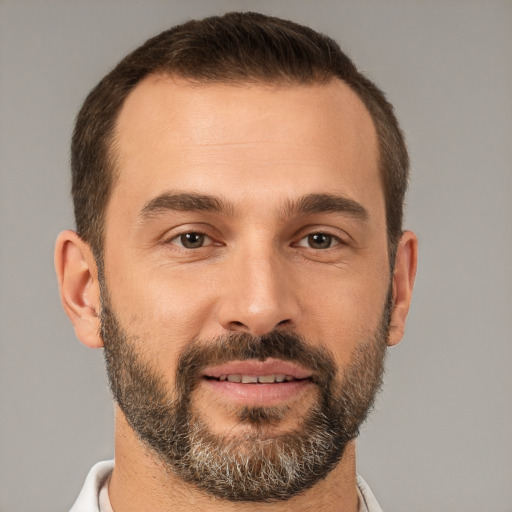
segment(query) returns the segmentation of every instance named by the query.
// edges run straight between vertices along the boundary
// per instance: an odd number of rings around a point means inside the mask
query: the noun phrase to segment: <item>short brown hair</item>
[[[127,96],[142,79],[151,74],[164,73],[203,83],[246,83],[307,84],[324,83],[336,77],[346,82],[365,104],[375,124],[379,142],[379,165],[385,198],[390,263],[394,262],[394,252],[402,231],[403,205],[408,178],[409,161],[405,141],[391,106],[381,90],[358,70],[350,59],[332,39],[309,28],[290,21],[251,12],[233,13],[191,21],[172,28],[150,39],[123,59],[88,95],[77,117],[71,148],[72,191],[77,232],[92,248],[97,258],[101,258],[105,210],[115,181],[115,155],[111,149],[117,118]]]

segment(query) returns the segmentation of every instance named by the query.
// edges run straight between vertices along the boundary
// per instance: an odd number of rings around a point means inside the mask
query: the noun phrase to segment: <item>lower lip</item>
[[[203,383],[213,391],[222,395],[229,400],[240,405],[269,406],[283,404],[299,396],[312,386],[312,382],[307,379],[288,382],[268,384],[244,384],[212,379],[203,379]]]

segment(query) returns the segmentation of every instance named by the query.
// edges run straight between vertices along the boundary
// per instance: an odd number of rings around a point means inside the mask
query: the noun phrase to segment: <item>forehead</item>
[[[143,202],[165,190],[187,190],[228,195],[233,201],[250,199],[266,201],[296,194],[320,192],[338,192],[360,200],[372,194],[382,195],[378,170],[377,136],[371,116],[358,96],[342,81],[334,79],[325,84],[282,86],[263,84],[192,84],[176,77],[153,75],[142,81],[127,98],[118,118],[115,137],[115,156],[118,174],[110,203],[122,200],[128,209],[140,207]]]

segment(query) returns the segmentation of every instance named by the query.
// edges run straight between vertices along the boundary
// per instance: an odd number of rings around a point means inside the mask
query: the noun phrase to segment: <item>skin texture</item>
[[[340,80],[315,86],[227,85],[192,85],[176,77],[150,76],[138,85],[127,99],[118,119],[115,142],[118,176],[105,216],[104,273],[112,306],[123,329],[144,344],[137,348],[142,357],[153,362],[169,390],[173,388],[178,355],[195,339],[208,340],[233,332],[262,336],[276,329],[297,333],[316,346],[331,352],[341,377],[358,347],[373,336],[379,325],[390,284],[394,300],[388,345],[397,344],[402,337],[410,302],[416,266],[417,240],[411,232],[405,232],[398,246],[394,274],[390,276],[387,250],[385,204],[379,176],[376,136],[371,117],[357,96]],[[116,465],[110,485],[110,496],[115,512],[142,510],[237,510],[237,506],[202,494],[164,470],[153,454],[139,441],[119,409],[116,416]],[[89,347],[102,347],[99,331],[100,295],[97,267],[89,247],[72,230],[60,234],[56,250],[56,266],[63,304],[75,327],[78,338]],[[355,483],[355,446],[351,442],[337,467],[314,487],[285,503],[244,505],[244,510],[358,510]],[[251,428],[240,423],[233,411],[234,404],[202,385],[195,390],[195,405],[217,435]],[[161,194],[207,194],[223,204],[221,211],[148,209]],[[300,211],[292,206],[310,194],[327,194],[357,202],[365,216],[348,211]],[[307,412],[313,398],[307,392],[285,403],[291,407],[275,427],[277,433],[289,431]],[[181,234],[204,232],[206,245],[195,249],[183,248]],[[323,233],[333,236],[329,248],[312,247],[308,235]]]

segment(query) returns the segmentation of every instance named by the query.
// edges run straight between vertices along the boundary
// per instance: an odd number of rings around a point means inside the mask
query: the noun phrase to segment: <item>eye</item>
[[[187,249],[195,249],[200,248],[206,245],[210,245],[212,242],[211,238],[203,233],[197,232],[188,232],[177,236],[169,242]]]
[[[313,249],[327,249],[340,244],[340,242],[338,238],[334,236],[327,233],[320,233],[313,233],[301,239],[297,244],[297,246],[302,247],[307,247]]]

